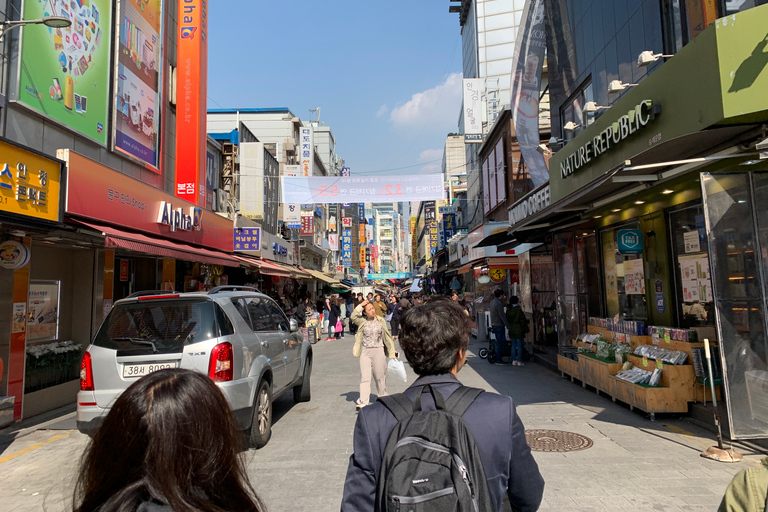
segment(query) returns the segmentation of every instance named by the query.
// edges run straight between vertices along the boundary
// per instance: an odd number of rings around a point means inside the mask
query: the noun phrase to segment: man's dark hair
[[[518,297],[513,295],[513,296],[510,297],[509,302],[511,305],[515,305],[519,303],[519,299]]]
[[[504,295],[504,293],[502,290],[498,289],[497,289],[495,290],[494,291],[494,295],[497,299],[498,298]]]
[[[464,309],[446,297],[432,299],[428,304],[410,308],[403,315],[400,322],[399,342],[411,367],[419,376],[446,374],[455,366],[458,351],[467,349],[470,331],[470,321]]]

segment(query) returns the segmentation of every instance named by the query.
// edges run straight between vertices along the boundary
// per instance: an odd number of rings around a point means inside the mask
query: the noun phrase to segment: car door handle
[[[261,341],[261,346],[264,347],[269,347],[269,343],[265,341]]]
[[[284,341],[284,345],[289,346],[291,344],[291,340],[289,339],[285,339]]]

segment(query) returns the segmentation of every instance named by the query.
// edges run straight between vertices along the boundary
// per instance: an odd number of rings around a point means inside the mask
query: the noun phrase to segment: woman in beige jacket
[[[387,359],[397,358],[397,354],[392,336],[383,317],[377,315],[374,305],[366,300],[356,307],[350,318],[357,327],[353,349],[353,355],[360,360],[361,379],[360,386],[360,396],[355,406],[358,410],[369,404],[371,389],[371,374],[376,382],[378,396],[386,396],[386,379]]]

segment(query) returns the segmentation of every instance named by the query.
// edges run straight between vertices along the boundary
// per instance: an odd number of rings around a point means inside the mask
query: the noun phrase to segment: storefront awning
[[[507,230],[503,230],[489,235],[481,240],[475,247],[486,247],[497,246],[513,241],[515,238],[513,234],[509,234]]]
[[[310,269],[302,269],[301,270],[309,274],[308,278],[315,278],[328,284],[336,286],[340,284],[337,280],[333,279],[321,272]]]
[[[238,255],[234,256],[245,264],[257,268],[261,274],[270,276],[285,277],[291,277],[291,273],[289,271],[285,270],[270,262],[252,257]]]
[[[303,278],[312,278],[307,272],[289,264],[285,264],[280,262],[276,262],[270,261],[269,263],[274,265],[290,273],[292,278],[298,279]]]
[[[174,242],[167,240],[144,235],[90,222],[85,222],[77,220],[76,223],[100,232],[105,236],[105,247],[124,249],[156,256],[166,257],[209,264],[236,267],[240,267],[240,262],[236,257],[222,252],[200,248],[179,242]]]
[[[518,268],[518,258],[513,256],[511,257],[503,257],[489,258],[487,262],[487,266],[491,269],[514,269]]]
[[[472,270],[473,264],[474,263],[469,263],[460,267],[457,272],[459,274],[463,274],[468,273]]]

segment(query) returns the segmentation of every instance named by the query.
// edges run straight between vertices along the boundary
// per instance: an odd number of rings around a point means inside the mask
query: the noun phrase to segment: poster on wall
[[[91,0],[87,2],[61,0],[33,1],[24,1],[21,19],[29,20],[40,19],[46,16],[62,16],[71,19],[72,25],[66,28],[52,28],[43,26],[27,27],[22,29],[18,77],[18,101],[40,113],[101,144],[106,146],[110,88],[112,7],[112,0]]]
[[[115,75],[115,90],[113,123],[114,137],[114,149],[144,163],[152,170],[159,171],[158,153],[160,140],[159,119],[162,103],[161,99],[162,85],[162,0],[118,0],[118,35],[116,52],[117,71]]]
[[[36,281],[30,281],[27,314],[27,341],[44,341],[57,339],[59,318],[59,299],[60,281]]]
[[[618,288],[617,279],[616,248],[613,236],[603,236],[603,250],[604,272],[606,295],[606,301],[608,316],[612,316],[619,313]]]
[[[13,311],[11,331],[12,334],[16,334],[25,332],[26,303],[13,303]]]
[[[623,261],[623,265],[625,292],[628,295],[645,295],[644,263],[642,259],[638,258],[638,259]]]
[[[683,292],[683,302],[687,303],[700,302],[713,302],[713,296],[708,256],[698,256],[679,257],[678,262],[680,267]]]

